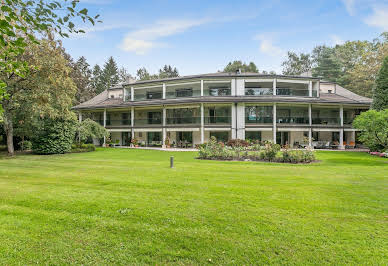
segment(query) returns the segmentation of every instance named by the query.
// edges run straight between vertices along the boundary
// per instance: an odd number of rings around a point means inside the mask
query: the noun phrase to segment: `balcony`
[[[246,86],[245,91],[245,95],[248,96],[258,96],[269,95],[273,95],[273,88],[255,88],[251,87],[247,88]]]
[[[309,117],[277,117],[276,120],[277,123],[282,124],[309,124]]]
[[[173,125],[190,124],[200,124],[201,122],[201,117],[167,117],[166,120],[166,124],[169,125]]]
[[[134,125],[137,126],[154,125],[161,125],[162,123],[162,119],[160,118],[148,118],[144,119],[135,119],[134,121]]]
[[[231,122],[231,117],[229,116],[214,116],[212,117],[204,117],[204,123],[208,125],[226,124],[230,124]]]
[[[131,123],[130,119],[121,119],[119,120],[106,120],[106,126],[130,126],[131,124]]]
[[[313,117],[312,120],[312,124],[319,125],[340,125],[340,118],[338,117],[328,117],[324,118],[318,117],[320,118]]]
[[[245,117],[245,123],[248,124],[272,124],[273,122],[273,118],[272,116],[270,117]]]
[[[276,93],[277,95],[286,96],[309,96],[309,90],[307,89],[303,89],[285,88],[278,88],[276,89]]]
[[[104,124],[103,120],[101,119],[93,119],[93,121],[103,126]]]

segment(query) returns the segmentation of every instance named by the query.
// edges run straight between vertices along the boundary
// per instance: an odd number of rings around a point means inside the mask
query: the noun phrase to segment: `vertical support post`
[[[162,118],[162,127],[163,125],[162,132],[162,147],[164,148],[166,147],[165,143],[166,135],[166,109],[163,105]]]
[[[309,146],[311,149],[312,145],[312,106],[313,105],[309,104],[308,112],[309,118]]]
[[[277,79],[275,77],[273,80],[273,95],[276,95]]]
[[[174,166],[174,156],[171,156],[170,159],[170,168],[173,168]]]
[[[237,118],[237,109],[236,107],[237,103],[232,103],[231,108],[231,117],[232,121],[231,126],[232,132],[231,137],[232,139],[236,139],[237,137],[236,130],[237,132],[236,116]]]
[[[308,88],[309,93],[309,97],[312,97],[312,81],[309,81]]]
[[[123,101],[125,102],[127,97],[126,96],[126,91],[127,91],[124,85],[123,88]]]
[[[201,97],[204,96],[204,82],[205,81],[201,80],[200,85],[200,95]]]
[[[276,121],[277,123],[276,119],[277,115],[276,114],[276,103],[274,103],[273,106],[273,143],[277,144],[276,143],[276,129],[277,131],[276,125]]]
[[[135,88],[131,87],[131,101],[134,101],[134,89]]]
[[[81,124],[82,120],[82,112],[79,112],[79,121]]]
[[[135,137],[134,127],[135,123],[135,111],[134,107],[131,107],[131,139],[134,139]]]
[[[340,149],[344,149],[345,148],[343,144],[343,138],[344,132],[343,125],[344,121],[343,116],[343,105],[341,105],[340,108],[340,123],[341,127],[340,132],[340,143],[339,147]]]
[[[200,112],[201,117],[201,121],[200,136],[201,137],[200,142],[202,145],[204,142],[204,105],[205,104],[201,103]]]
[[[163,83],[162,90],[162,99],[166,99],[166,85],[167,84]]]
[[[103,125],[105,129],[106,127],[106,109],[104,109],[103,116]],[[103,143],[104,147],[106,144],[106,138],[104,135]]]

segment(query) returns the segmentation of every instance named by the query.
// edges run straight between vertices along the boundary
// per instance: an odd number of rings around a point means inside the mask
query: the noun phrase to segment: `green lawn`
[[[196,160],[194,152],[172,152],[120,149],[98,149],[98,152],[49,156],[21,155],[11,159],[0,155],[0,264],[66,264],[70,263],[85,264],[203,264],[207,263],[222,264],[388,264],[388,159],[373,157],[365,153],[341,152],[318,152],[317,157],[322,162],[309,165],[274,164],[255,162],[224,162]],[[175,156],[175,169],[169,169],[169,158],[171,154]]]

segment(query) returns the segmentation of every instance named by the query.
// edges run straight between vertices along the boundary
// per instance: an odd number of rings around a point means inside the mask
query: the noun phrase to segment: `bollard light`
[[[172,155],[170,158],[170,168],[173,168],[174,166],[174,158]]]

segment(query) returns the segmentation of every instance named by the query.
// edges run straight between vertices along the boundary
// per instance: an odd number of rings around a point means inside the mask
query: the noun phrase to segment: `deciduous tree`
[[[241,70],[241,72],[249,72],[258,73],[259,71],[255,63],[251,62],[248,64],[245,63],[240,60],[235,60],[237,61],[229,62],[227,65],[223,70],[223,72],[235,72],[239,70]]]

